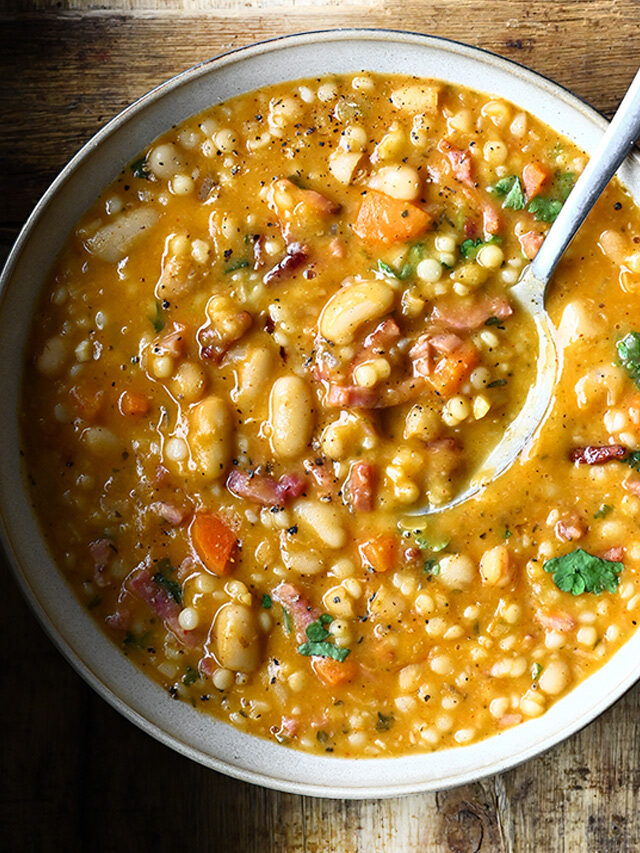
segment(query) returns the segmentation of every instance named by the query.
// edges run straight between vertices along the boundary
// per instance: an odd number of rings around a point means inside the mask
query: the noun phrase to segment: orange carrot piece
[[[518,238],[523,252],[528,259],[532,260],[536,255],[544,241],[544,234],[536,231],[529,231],[520,235]]]
[[[122,415],[129,416],[141,416],[148,413],[150,406],[150,401],[144,394],[132,391],[124,391],[120,397],[119,402],[119,408]]]
[[[352,661],[346,660],[342,662],[326,657],[317,657],[312,658],[312,666],[317,676],[326,684],[330,686],[334,686],[353,681],[357,674],[357,664]]]
[[[432,217],[422,209],[411,203],[399,200],[378,192],[369,190],[362,200],[353,229],[357,236],[368,242],[389,244],[396,242],[405,242],[423,233],[432,223]]]
[[[220,576],[229,574],[235,562],[234,555],[238,541],[233,531],[216,514],[209,512],[197,512],[190,527],[191,542],[197,554],[207,569],[213,573]]]
[[[359,545],[359,552],[364,566],[372,568],[375,572],[380,573],[386,572],[393,568],[396,563],[396,558],[398,541],[396,536],[392,534],[382,534]]]
[[[460,388],[480,361],[479,352],[472,342],[466,341],[457,349],[443,357],[437,364],[432,374],[427,378],[436,392],[444,397],[449,397],[457,393]]]
[[[534,162],[525,165],[523,170],[522,177],[525,192],[526,200],[529,201],[540,193],[550,177],[550,172],[538,163]]]

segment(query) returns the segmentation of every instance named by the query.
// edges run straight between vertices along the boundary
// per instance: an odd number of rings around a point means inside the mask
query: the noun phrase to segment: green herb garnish
[[[199,676],[197,671],[190,666],[187,666],[185,673],[182,679],[182,683],[186,686],[190,686],[197,681]]]
[[[630,451],[625,461],[626,461],[629,466],[635,470],[640,471],[640,451],[636,450],[634,451]]]
[[[554,183],[555,193],[562,202],[566,201],[575,183],[575,173],[571,172],[557,172],[554,178]]]
[[[165,557],[160,559],[157,563],[157,570],[165,574],[168,572],[174,572],[175,569],[170,560],[170,559]]]
[[[493,186],[493,192],[497,195],[504,197],[502,204],[503,208],[510,208],[516,210],[522,210],[525,206],[525,200],[519,177],[515,175],[511,175],[501,179]]]
[[[501,322],[502,322],[501,319],[495,316],[491,316],[485,321],[484,325],[487,326],[500,326]]]
[[[617,351],[621,362],[638,387],[640,387],[640,333],[632,330],[617,342]]]
[[[501,387],[506,385],[508,380],[504,379],[497,379],[487,384],[487,388]]]
[[[156,300],[155,305],[156,309],[155,316],[151,317],[150,320],[153,326],[156,333],[161,332],[165,326],[166,322],[163,310],[162,303],[158,300]]]
[[[492,244],[501,243],[503,239],[493,236],[484,241],[480,238],[474,240],[470,238],[463,241],[459,247],[460,254],[464,257],[471,260],[475,259],[479,250],[484,246]]]
[[[131,163],[130,167],[133,174],[136,178],[144,179],[148,180],[152,174],[149,170],[146,165],[146,157],[144,156]]]
[[[450,539],[442,537],[438,538],[428,538],[424,533],[420,533],[415,536],[415,541],[418,547],[422,550],[426,550],[437,553],[445,549],[450,544]]]
[[[529,213],[532,213],[537,221],[543,221],[547,223],[553,223],[562,209],[562,201],[555,199],[546,198],[537,196],[530,201],[527,209]]]
[[[270,609],[272,606],[272,600],[269,594],[265,593],[262,598],[262,602],[261,603],[263,608],[266,609]]]
[[[130,631],[127,631],[124,638],[123,643],[124,646],[134,646],[142,650],[146,649],[148,640],[151,634],[149,630],[139,637]]]
[[[240,259],[234,262],[233,262],[224,269],[224,274],[229,274],[239,270],[245,268],[249,267],[249,262],[245,259]]]
[[[291,616],[287,608],[283,607],[283,622],[285,631],[287,634],[291,633],[293,625]]]
[[[396,272],[389,264],[379,259],[378,259],[377,266],[378,264],[378,269],[382,272],[395,278],[399,278]]]
[[[377,716],[378,718],[375,727],[377,731],[387,731],[391,728],[395,721],[394,714],[385,715],[378,711]]]
[[[153,579],[156,584],[167,592],[176,603],[180,605],[182,604],[182,590],[180,585],[174,581],[167,578],[162,572],[158,571],[153,575]]]
[[[594,515],[595,519],[603,518],[609,514],[614,508],[610,505],[606,504],[602,504],[599,509]]]
[[[537,682],[538,679],[543,669],[543,667],[536,661],[532,666],[531,671],[532,682]]]
[[[423,572],[428,575],[434,577],[440,574],[440,564],[438,560],[432,559],[428,559],[424,564],[423,568]]]
[[[605,590],[611,593],[615,592],[618,586],[619,580],[618,576],[624,567],[622,562],[610,561],[591,555],[580,548],[563,556],[549,560],[544,565],[544,571],[552,573],[553,581],[560,590],[576,595],[586,592],[598,594]]]
[[[512,531],[507,528],[506,528],[503,535],[505,539],[509,539],[511,538],[513,534]]]
[[[330,657],[342,663],[350,653],[350,649],[340,648],[329,642],[330,635],[324,626],[334,620],[329,614],[322,614],[317,620],[308,625],[305,632],[309,642],[304,643],[298,647],[298,652],[303,655],[308,656],[315,656]]]

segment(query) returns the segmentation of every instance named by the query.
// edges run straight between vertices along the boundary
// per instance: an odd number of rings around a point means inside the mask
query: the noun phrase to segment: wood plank
[[[214,774],[161,746],[120,717],[86,687],[47,640],[10,582],[7,586],[7,617],[2,626],[6,664],[5,678],[0,681],[0,700],[7,732],[0,815],[8,850],[94,851],[180,849],[276,853],[284,851],[366,853],[525,851],[640,850],[639,792],[640,689],[631,690],[612,710],[571,740],[538,759],[501,776],[449,792],[366,802],[334,802],[270,792]],[[638,0],[502,0],[489,6],[482,0],[398,0],[334,3],[252,0],[218,0],[215,11],[207,0],[117,0],[123,15],[97,9],[86,14],[77,10],[104,5],[94,0],[31,0],[30,5],[4,3],[4,50],[0,52],[2,134],[0,150],[5,167],[0,178],[0,244],[6,246],[53,175],[89,136],[124,106],[163,79],[218,52],[262,38],[310,28],[357,25],[409,28],[478,44],[546,73],[611,114],[640,61]]]

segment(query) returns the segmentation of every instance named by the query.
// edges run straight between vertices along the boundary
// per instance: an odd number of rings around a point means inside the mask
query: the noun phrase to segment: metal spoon
[[[519,280],[510,292],[515,302],[531,315],[536,325],[539,342],[536,380],[529,390],[524,405],[499,442],[474,475],[467,488],[446,504],[429,506],[417,512],[421,515],[435,514],[459,504],[476,494],[513,464],[531,440],[550,409],[554,387],[560,371],[560,359],[555,341],[555,330],[545,309],[545,295],[548,283],[562,255],[602,192],[640,136],[640,69],[633,80],[611,123],[552,226],[534,260],[524,268]]]

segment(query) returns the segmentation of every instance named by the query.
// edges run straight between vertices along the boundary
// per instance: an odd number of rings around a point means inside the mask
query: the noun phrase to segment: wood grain
[[[276,853],[380,853],[510,851],[639,851],[640,825],[637,808],[640,786],[640,689],[634,689],[591,726],[542,757],[501,776],[447,792],[368,802],[335,802],[275,793],[222,777],[180,757],[137,730],[93,694],[62,659],[29,612],[12,580],[3,584],[5,616],[1,629],[5,663],[0,693],[5,738],[0,808],[1,848],[11,851],[122,851],[173,850]],[[610,115],[640,61],[640,4],[635,0],[450,0],[320,3],[315,0],[220,0],[214,7],[206,0],[119,0],[117,13],[92,0],[33,0],[28,4],[5,0],[1,10],[0,95],[2,173],[0,177],[0,249],[6,250],[41,192],[78,147],[125,105],[168,76],[221,51],[262,38],[312,28],[359,25],[418,30],[481,45],[551,76]]]

